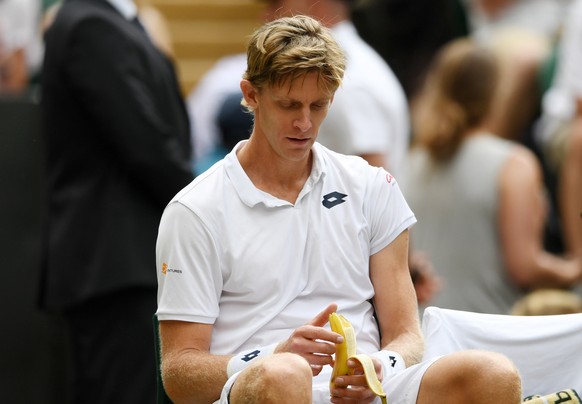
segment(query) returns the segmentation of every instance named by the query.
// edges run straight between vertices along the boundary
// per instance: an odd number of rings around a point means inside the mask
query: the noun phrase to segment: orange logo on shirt
[[[162,266],[162,270],[161,270],[163,275],[166,275],[167,273],[168,265],[165,263],[163,263]]]

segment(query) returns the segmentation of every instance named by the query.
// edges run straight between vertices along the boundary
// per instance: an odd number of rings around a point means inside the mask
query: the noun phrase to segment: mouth
[[[295,144],[302,145],[306,144],[310,142],[311,138],[298,138],[288,137],[287,139],[290,141]]]

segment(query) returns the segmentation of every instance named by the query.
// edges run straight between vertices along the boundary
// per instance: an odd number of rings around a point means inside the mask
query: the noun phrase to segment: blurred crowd
[[[263,21],[292,12],[309,13],[326,22],[341,41],[346,24],[354,27],[364,44],[354,51],[355,40],[346,45],[349,63],[344,84],[333,103],[327,124],[322,127],[317,141],[334,150],[363,157],[373,165],[383,166],[397,177],[419,222],[412,230],[410,265],[421,307],[430,304],[456,309],[508,314],[513,304],[528,292],[543,288],[554,288],[580,295],[582,230],[582,170],[577,119],[582,93],[577,90],[577,44],[582,40],[575,23],[580,1],[526,0],[445,0],[426,2],[403,0],[300,2],[272,0],[265,2]],[[241,108],[238,84],[246,62],[244,54],[222,57],[186,97],[192,123],[195,173],[200,174],[249,134],[252,122]],[[350,7],[347,16],[330,7],[329,3]]]
[[[317,139],[330,149],[363,157],[372,165],[385,167],[398,181],[419,222],[411,229],[410,269],[420,305],[499,314],[552,314],[582,311],[582,65],[582,0],[319,0],[315,1],[263,0],[258,23],[286,15],[308,13],[326,23],[349,56],[345,79]],[[64,102],[85,106],[60,117],[58,131],[72,130],[65,117],[81,113],[79,127],[93,128],[107,140],[79,145],[77,152],[56,159],[57,152],[48,153],[47,180],[57,188],[69,163],[77,188],[47,196],[47,213],[62,220],[51,223],[67,245],[74,241],[61,232],[76,218],[59,216],[64,208],[74,210],[80,205],[65,203],[71,192],[81,194],[105,178],[110,181],[87,199],[110,194],[114,200],[101,199],[92,209],[100,216],[91,231],[102,234],[102,241],[78,244],[84,255],[91,255],[106,239],[124,243],[102,217],[111,214],[131,227],[129,212],[142,211],[152,225],[139,231],[151,235],[143,246],[135,246],[132,254],[151,257],[151,266],[110,256],[78,282],[96,282],[100,271],[128,272],[125,265],[144,265],[152,276],[127,277],[125,283],[105,282],[93,292],[89,286],[79,297],[54,306],[77,328],[89,327],[82,318],[98,318],[103,328],[113,325],[97,314],[105,301],[126,305],[125,292],[149,301],[135,310],[149,310],[140,315],[147,329],[155,307],[154,240],[163,205],[159,195],[170,196],[219,160],[250,133],[253,121],[241,106],[240,80],[246,65],[245,54],[224,55],[187,94],[182,94],[174,76],[175,51],[167,20],[151,1],[70,0],[66,3],[109,3],[129,20],[134,17],[160,55],[169,90],[126,61],[131,57],[123,53],[102,70],[117,87],[110,89],[86,81],[70,84],[90,62],[66,65],[58,54],[57,40],[79,41],[79,54],[95,45],[94,58],[112,43],[100,45],[81,35],[67,37],[64,33],[75,12],[60,14],[63,4],[56,0],[0,0],[0,98],[23,96],[42,100],[45,93],[53,104],[44,107],[46,116],[55,117]],[[43,267],[42,300],[59,290],[46,262]],[[136,104],[134,113],[122,119],[119,110],[105,112],[110,107]],[[94,168],[101,165],[102,177],[81,176],[87,162]],[[96,343],[82,336],[73,349],[94,349]],[[67,74],[60,85],[73,87],[59,94],[53,79]],[[127,101],[108,103],[105,94],[113,98],[126,90]],[[45,132],[55,132],[56,119],[45,119]],[[56,239],[46,240],[46,257],[50,257]],[[151,133],[151,137],[130,136],[131,129]],[[138,30],[119,29],[133,40]],[[183,130],[189,138],[168,142],[171,136],[181,137]],[[99,161],[85,157],[98,149]],[[144,122],[121,125],[123,119]],[[157,105],[160,98],[177,101]],[[57,263],[84,271],[65,261]],[[61,139],[58,148],[73,141]],[[114,331],[102,338],[118,338]],[[45,139],[49,147],[57,136]],[[101,315],[118,310],[116,305]],[[164,183],[158,189],[151,181]],[[164,166],[162,174],[152,172]],[[126,75],[116,81],[114,74]]]

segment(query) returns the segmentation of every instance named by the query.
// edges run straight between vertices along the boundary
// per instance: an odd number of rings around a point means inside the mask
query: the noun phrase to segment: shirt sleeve
[[[369,217],[371,229],[371,254],[373,255],[388,245],[393,241],[405,230],[409,228],[416,223],[417,219],[406,201],[396,180],[390,173],[383,169],[378,168],[371,180],[368,189],[369,194],[366,199],[370,202],[367,213]]]
[[[213,238],[201,219],[187,207],[178,202],[172,202],[166,209],[161,220],[156,249],[156,258],[158,285],[158,307],[157,314],[160,320],[175,320],[213,324],[218,316],[219,312],[219,300],[222,288],[222,278],[220,270],[220,263]]]

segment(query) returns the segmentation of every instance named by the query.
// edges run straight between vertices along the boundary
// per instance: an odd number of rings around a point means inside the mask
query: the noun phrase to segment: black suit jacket
[[[141,29],[128,21],[104,0],[72,0],[64,3],[55,21],[46,35],[46,51],[42,74],[42,101],[47,189],[46,232],[40,300],[41,306],[57,309],[70,307],[92,297],[132,287],[156,287],[155,245],[159,220],[166,203],[191,180],[189,128],[188,118],[173,65],[152,43]]]

